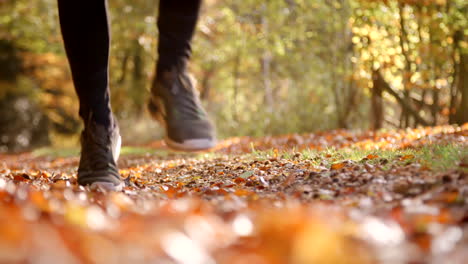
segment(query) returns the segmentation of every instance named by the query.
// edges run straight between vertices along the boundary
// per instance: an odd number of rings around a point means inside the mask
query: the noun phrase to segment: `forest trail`
[[[159,141],[144,147],[150,152],[123,155],[119,162],[120,172],[127,185],[122,192],[91,191],[76,184],[77,156],[65,157],[27,153],[15,155],[0,155],[0,263],[266,263],[467,263],[468,255],[468,123],[460,127],[446,126],[379,132],[354,132],[343,130],[312,134],[257,138],[234,138],[223,141],[210,153],[183,154],[168,152]]]

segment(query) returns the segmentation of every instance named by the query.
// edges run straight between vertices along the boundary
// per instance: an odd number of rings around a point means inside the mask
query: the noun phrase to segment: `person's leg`
[[[202,0],[160,0],[159,9],[159,14],[157,24],[159,32],[158,45],[158,55],[157,72],[160,72],[170,70],[175,66],[185,66],[186,61],[190,58],[191,52],[191,41],[194,34],[199,14],[201,4]]]
[[[93,188],[101,188],[113,190],[121,190],[122,184],[116,163],[119,155],[120,145],[120,137],[117,125],[113,119],[110,104],[108,68],[110,36],[107,18],[107,0],[58,0],[60,24],[66,52],[69,62],[75,87],[80,103],[80,115],[84,122],[85,128],[81,137],[81,156],[78,171],[78,182],[82,185],[89,185]]]
[[[107,127],[110,126],[112,116],[110,107],[110,103],[108,79],[108,68],[110,37],[107,15],[106,0],[58,0],[59,14],[60,23],[66,52],[70,66],[76,91],[80,101],[80,116],[86,122],[92,112],[93,120]]]
[[[199,15],[201,0],[160,0],[159,16],[157,25],[159,30],[158,59],[155,78],[151,90],[151,98],[149,104],[149,110],[153,117],[165,127],[166,131],[165,143],[173,149],[189,151],[209,149],[215,145],[216,139],[214,127],[208,118],[199,99],[198,94],[194,86],[194,82],[187,72],[186,64],[191,54],[191,42]]]

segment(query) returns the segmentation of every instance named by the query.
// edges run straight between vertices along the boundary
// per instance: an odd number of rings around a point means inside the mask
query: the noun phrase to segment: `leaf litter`
[[[227,139],[211,154],[128,155],[121,158],[119,166],[126,185],[122,192],[99,192],[77,185],[76,176],[77,157],[67,158],[36,157],[29,153],[0,156],[0,263],[298,263],[468,263],[468,175],[465,155],[450,168],[434,169],[417,151],[427,146],[452,145],[466,153],[468,142],[468,125],[460,127],[446,126],[383,132],[352,132],[343,130],[313,134],[258,138]],[[356,154],[352,159],[343,154],[350,149],[371,151]],[[385,157],[384,150],[401,153]]]

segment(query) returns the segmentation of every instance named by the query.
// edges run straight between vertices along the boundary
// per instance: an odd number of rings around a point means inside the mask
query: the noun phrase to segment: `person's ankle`
[[[84,120],[85,128],[89,123],[89,121],[93,122],[106,128],[109,130],[111,130],[115,127],[116,123],[115,116],[111,113],[113,112],[107,113],[102,113],[100,114],[99,112],[95,113],[96,112],[90,112],[88,117],[87,120]]]
[[[174,70],[176,70],[180,72],[186,71],[187,70],[188,60],[187,58],[181,58],[177,59],[171,58],[173,59],[167,59],[163,57],[158,60],[156,68],[156,74],[157,76],[161,75],[166,72],[170,72]]]

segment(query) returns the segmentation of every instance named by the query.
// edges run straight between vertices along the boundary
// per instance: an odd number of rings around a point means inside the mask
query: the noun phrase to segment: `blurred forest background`
[[[464,0],[384,0],[380,1],[360,0],[206,0],[196,36],[191,70],[198,80],[198,87],[205,105],[216,123],[220,137],[247,135],[256,136],[297,132],[309,132],[339,128],[360,129],[398,128],[468,122],[468,83],[467,79],[468,41],[468,2]],[[15,151],[56,142],[69,142],[63,139],[78,135],[81,128],[77,113],[78,106],[62,44],[55,0],[0,0],[0,151]],[[145,104],[156,58],[157,32],[156,25],[158,0],[109,0],[112,27],[111,82],[113,107],[120,121],[126,143],[137,143],[158,138],[162,132],[146,112]]]

